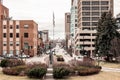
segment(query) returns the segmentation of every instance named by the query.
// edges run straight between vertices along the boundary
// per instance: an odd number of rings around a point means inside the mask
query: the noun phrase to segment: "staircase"
[[[53,69],[52,65],[49,65],[48,69],[47,67],[46,79],[49,80],[54,80],[53,75]]]

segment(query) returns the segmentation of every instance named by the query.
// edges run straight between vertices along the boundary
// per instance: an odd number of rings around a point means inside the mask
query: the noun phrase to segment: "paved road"
[[[29,58],[25,60],[27,62],[25,63],[37,62],[46,63],[45,58],[49,56],[47,55],[43,55],[39,57],[36,56],[31,58]]]
[[[120,69],[116,68],[112,68],[102,67],[102,71],[109,72],[120,72]]]

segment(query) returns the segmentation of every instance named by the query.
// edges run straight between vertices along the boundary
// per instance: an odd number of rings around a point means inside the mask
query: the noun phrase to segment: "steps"
[[[47,67],[46,79],[49,80],[54,80],[53,77],[53,69],[52,65],[49,65],[48,69]]]

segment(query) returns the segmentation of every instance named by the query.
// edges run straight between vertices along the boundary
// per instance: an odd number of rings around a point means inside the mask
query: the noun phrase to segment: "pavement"
[[[31,58],[25,59],[25,62],[28,63],[37,62],[46,63],[45,59],[49,56],[45,54],[43,55],[38,57],[38,56],[33,57]]]
[[[102,67],[102,70],[100,71],[111,72],[120,72],[120,68],[114,68]]]

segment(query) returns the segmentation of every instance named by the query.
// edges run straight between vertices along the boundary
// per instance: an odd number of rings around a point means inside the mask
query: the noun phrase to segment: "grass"
[[[120,73],[114,72],[100,72],[99,74],[88,76],[80,76],[70,77],[69,80],[120,80]]]
[[[66,79],[66,80],[120,80],[120,73],[117,72],[101,72],[99,74],[96,74],[96,75],[91,75],[91,76],[73,76],[68,78],[68,79]],[[40,79],[30,79],[30,78],[28,78],[27,76],[23,76],[22,78],[21,76],[9,76],[9,75],[5,75],[2,72],[0,68],[0,80],[40,80]],[[65,79],[64,80],[65,80]]]
[[[113,68],[120,68],[120,63],[114,63],[104,62],[100,62],[100,66],[104,67]]]

